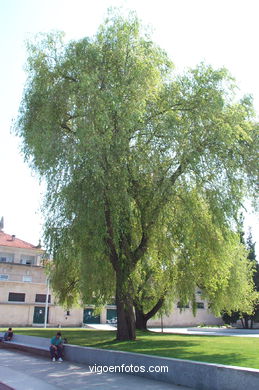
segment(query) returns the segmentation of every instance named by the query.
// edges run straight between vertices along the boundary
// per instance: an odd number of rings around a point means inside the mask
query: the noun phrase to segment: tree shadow
[[[93,347],[121,351],[144,354],[169,358],[173,358],[218,364],[255,368],[259,368],[258,362],[253,360],[252,356],[244,349],[242,349],[243,353],[237,347],[237,352],[227,351],[227,346],[221,349],[222,352],[218,352],[222,345],[218,345],[217,351],[209,350],[209,344],[202,344],[203,337],[215,339],[215,344],[219,341],[218,336],[193,336],[191,341],[189,335],[177,335],[177,339],[173,340],[168,340],[168,334],[163,337],[161,334],[157,339],[150,337],[137,339],[136,341],[131,341],[119,342],[116,340],[96,343]],[[256,347],[254,344],[254,352],[256,351]]]

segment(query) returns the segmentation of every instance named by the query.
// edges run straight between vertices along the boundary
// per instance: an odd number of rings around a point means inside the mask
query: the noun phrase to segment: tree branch
[[[114,242],[114,235],[112,223],[111,214],[108,200],[106,194],[104,194],[105,204],[105,210],[104,210],[106,225],[108,236],[107,234],[106,242],[110,250],[110,259],[112,264],[115,271],[118,271],[118,265],[119,261],[118,256]]]
[[[134,266],[138,261],[144,254],[148,248],[148,236],[145,230],[145,228],[142,232],[142,237],[139,245],[135,250],[133,253],[133,257],[132,255]]]
[[[163,297],[161,297],[156,304],[148,313],[144,314],[144,318],[147,320],[148,320],[156,314],[157,312],[162,306],[164,302],[165,298]]]
[[[175,183],[177,179],[183,172],[185,167],[186,167],[187,163],[181,163],[172,175],[171,174],[170,180],[171,184],[175,184]]]

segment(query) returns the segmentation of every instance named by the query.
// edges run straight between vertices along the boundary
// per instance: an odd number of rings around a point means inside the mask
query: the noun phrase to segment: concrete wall
[[[13,326],[11,327],[20,326],[33,326],[34,308],[37,307],[45,307],[45,305],[38,304],[36,303],[32,305],[24,304],[0,304],[0,326],[2,327]],[[80,327],[82,324],[82,309],[76,309],[70,310],[70,315],[68,316],[66,315],[67,311],[63,308],[59,306],[49,305],[49,320],[47,326],[57,327],[60,325],[63,327]],[[43,324],[36,324],[36,326],[43,326]]]
[[[259,386],[259,370],[239,367],[228,366],[177,359],[167,358],[140,354],[83,347],[67,344],[64,349],[64,356],[66,360],[79,363],[88,364],[87,368],[93,372],[100,373],[100,368],[105,372],[111,372],[124,373],[132,375],[137,375],[156,380],[189,387],[198,390],[258,390]],[[14,347],[19,348],[19,345],[15,346],[15,341],[26,344],[32,344],[42,346],[46,354],[50,340],[36,337],[17,335],[13,342],[7,343],[6,347]]]
[[[27,326],[32,323],[30,319],[32,315],[33,317],[33,308],[29,306],[21,305],[17,304],[11,305],[5,305],[1,304],[0,307],[0,325],[3,326],[16,326],[18,321],[20,326]]]
[[[0,263],[0,274],[4,275],[8,275],[8,279],[5,281],[1,281],[1,286],[3,282],[9,283],[12,282],[30,283],[39,284],[43,284],[45,287],[45,291],[46,289],[46,275],[44,271],[43,267],[37,266],[31,266],[12,263]],[[23,276],[27,277],[31,277],[32,281],[33,282],[23,282]]]
[[[212,325],[222,325],[223,323],[222,319],[216,317],[211,313],[209,311],[207,306],[208,304],[204,301],[205,309],[197,309],[196,316],[193,316],[192,309],[188,308],[181,311],[175,304],[175,306],[171,314],[168,316],[162,315],[162,323],[164,327],[175,327],[196,326],[201,324]],[[157,319],[152,319],[148,321],[148,327],[161,327],[161,318],[155,318]]]
[[[259,390],[259,370],[246,368],[228,366],[176,359],[164,358],[154,356],[124,352],[104,350],[84,347],[65,345],[65,359],[90,365],[94,368],[98,366],[117,367],[115,366],[132,367],[134,374],[170,383],[189,387],[198,390],[245,390],[243,389],[255,390]],[[150,372],[150,367],[168,367],[168,372]],[[146,372],[140,372],[139,367],[144,367]]]
[[[198,292],[196,295],[196,301],[204,304],[204,308],[197,308],[195,317],[191,308],[187,308],[180,310],[177,306],[177,304],[174,305],[172,312],[168,316],[164,315],[160,318],[152,319],[148,321],[148,327],[161,327],[161,322],[164,327],[175,327],[196,326],[201,324],[212,325],[223,325],[223,320],[214,316],[209,310],[208,305],[206,301],[202,299]]]
[[[82,325],[83,319],[83,309],[81,308],[74,308],[69,310],[69,315],[67,315],[67,310],[66,310],[60,306],[53,306],[55,307],[50,307],[49,316],[49,324],[47,325],[57,327],[59,324],[63,327],[79,327]]]

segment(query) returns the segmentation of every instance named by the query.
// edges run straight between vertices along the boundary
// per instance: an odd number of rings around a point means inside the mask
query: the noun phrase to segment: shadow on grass
[[[172,358],[227,365],[255,368],[259,369],[259,362],[257,356],[257,347],[252,340],[245,340],[251,345],[245,348],[239,347],[239,343],[240,339],[236,339],[237,344],[228,346],[229,337],[224,340],[213,336],[209,336],[205,338],[202,336],[197,336],[191,337],[191,341],[189,335],[177,335],[176,339],[173,338],[174,335],[170,334],[170,340],[167,333],[167,335],[160,334],[159,337],[147,337],[146,339],[143,333],[140,336],[139,340],[127,342],[119,342],[115,340],[96,343],[93,347],[120,351],[139,353],[150,355]]]

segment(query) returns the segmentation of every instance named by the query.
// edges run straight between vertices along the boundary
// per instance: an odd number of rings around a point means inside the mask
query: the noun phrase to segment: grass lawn
[[[58,331],[62,331],[62,336],[67,338],[69,343],[84,346],[107,349],[117,350],[176,358],[229,365],[239,366],[259,369],[259,338],[222,336],[209,336],[181,335],[150,332],[137,332],[137,340],[128,342],[117,342],[115,339],[115,332],[111,331],[94,330],[77,328],[48,329],[36,328],[14,328],[15,334],[20,334],[51,338]]]

